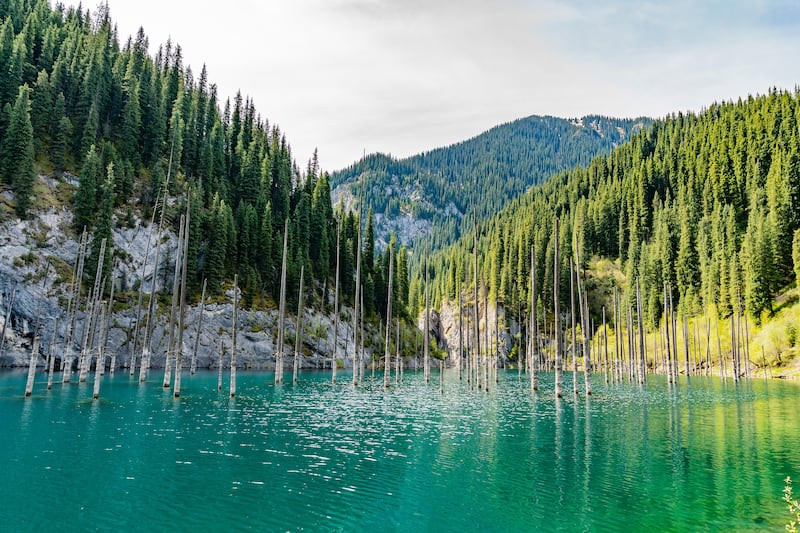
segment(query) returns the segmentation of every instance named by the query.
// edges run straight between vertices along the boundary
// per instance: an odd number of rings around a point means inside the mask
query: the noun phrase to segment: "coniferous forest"
[[[553,221],[560,219],[560,240],[571,252],[561,258],[565,266],[571,255],[581,259],[581,269],[587,269],[594,258],[617,261],[627,288],[638,278],[644,295],[646,325],[653,328],[663,316],[665,283],[677,309],[688,315],[702,315],[710,310],[723,319],[742,309],[757,322],[770,319],[776,297],[795,283],[800,235],[800,157],[799,146],[800,95],[775,89],[766,95],[714,104],[699,114],[681,113],[659,120],[607,156],[597,156],[590,164],[555,175],[548,182],[516,200],[478,228],[482,278],[493,297],[515,309],[529,302],[530,249],[534,248],[540,284],[534,300],[552,311],[552,298],[546,297],[553,284]],[[460,283],[471,276],[472,235],[467,235],[462,241],[431,258],[434,301],[455,300]],[[592,310],[596,325],[600,323],[600,306],[610,301],[612,285],[597,282],[598,298]],[[411,282],[416,293],[422,282],[418,274]],[[567,288],[568,274],[560,282]]]
[[[267,118],[282,102],[257,102],[244,92],[222,96],[206,68],[187,65],[179,43],[152,45],[144,31],[121,37],[105,3],[92,10],[39,0],[0,0],[0,456],[6,457],[0,525],[3,530],[53,529],[64,524],[79,530],[488,531],[797,530],[800,514],[791,479],[800,475],[800,387],[789,379],[800,376],[800,90],[775,89],[655,119],[529,117],[498,126],[468,140],[405,158],[373,153],[329,175],[317,154],[294,154],[287,133]],[[444,74],[443,57],[465,72],[488,59],[503,68],[493,53],[532,44],[518,35],[476,59],[472,34],[441,57],[407,38],[454,21],[451,11],[380,2],[304,6],[331,16],[291,30],[299,36],[334,19],[348,45],[362,46],[349,16],[371,16],[370,57],[409,58],[397,49],[427,55]],[[464,3],[461,23],[519,29],[530,5],[516,1],[478,8]],[[570,54],[558,40],[549,40],[542,80],[547,82],[599,55],[547,71]],[[653,6],[601,6],[602,10],[626,9],[659,50],[664,37],[650,31]],[[592,9],[585,3],[558,11],[556,30],[572,27]],[[441,79],[433,75],[409,101],[428,112],[425,93]],[[247,17],[257,3],[213,7]],[[281,60],[299,61],[294,49],[277,47]],[[435,116],[458,122],[457,116],[437,109]]]
[[[331,186],[358,196],[360,177],[364,174],[365,200],[375,212],[392,219],[402,214],[428,221],[431,227],[430,246],[435,250],[452,243],[464,232],[469,233],[472,218],[483,220],[495,214],[510,201],[556,173],[580,165],[585,167],[596,155],[608,153],[651,122],[648,118],[629,119],[589,116],[574,120],[545,116],[532,116],[495,127],[471,139],[404,159],[398,159],[382,154],[373,154],[345,169],[331,174]],[[422,253],[421,235],[417,235],[415,252]]]
[[[134,215],[148,220],[153,207],[166,194],[178,202],[168,202],[167,217],[175,231],[188,198],[190,205],[187,286],[199,298],[202,279],[207,279],[210,294],[217,294],[238,273],[245,306],[261,306],[278,300],[284,224],[288,219],[287,292],[296,295],[301,268],[316,282],[311,289],[319,300],[324,287],[331,287],[336,263],[337,226],[341,224],[341,273],[343,302],[352,304],[359,214],[332,207],[328,174],[320,170],[315,152],[303,168],[298,167],[285,134],[257,111],[253,100],[240,94],[222,103],[204,66],[198,74],[183,64],[181,46],[167,41],[152,58],[148,53],[149,41],[142,30],[121,44],[107,8],[101,5],[96,12],[50,5],[47,0],[11,0],[0,2],[0,108],[4,109],[0,121],[0,174],[4,186],[15,192],[14,215],[25,219],[36,206],[36,172],[73,176],[78,186],[72,199],[75,235],[87,229],[94,243],[86,271],[93,279],[101,238],[110,238],[113,225],[132,223]],[[360,276],[368,291],[364,304],[371,314],[385,308],[389,252],[373,260],[373,242],[364,240],[365,261]],[[406,253],[397,253],[395,276],[407,276]],[[408,283],[395,281],[396,295],[402,303]],[[108,279],[112,264],[112,253],[106,253],[104,275]]]

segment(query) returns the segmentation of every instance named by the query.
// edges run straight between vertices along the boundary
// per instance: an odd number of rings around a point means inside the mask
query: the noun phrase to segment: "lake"
[[[184,375],[180,400],[161,388],[161,371],[155,370],[145,385],[129,378],[126,370],[103,378],[100,400],[92,401],[92,383],[57,385],[46,391],[46,374],[39,373],[32,398],[23,398],[26,371],[0,372],[0,452],[5,459],[0,477],[0,526],[5,531],[63,530],[142,531],[256,530],[261,531],[609,531],[783,530],[788,514],[781,496],[785,476],[800,479],[800,385],[790,382],[754,380],[737,384],[695,376],[671,388],[662,377],[650,376],[647,386],[602,383],[602,376],[594,375],[594,397],[572,396],[571,373],[565,374],[566,398],[556,402],[552,395],[553,374],[542,376],[542,390],[532,395],[525,375],[519,380],[516,371],[500,372],[498,385],[488,394],[470,390],[452,370],[446,373],[444,395],[440,395],[436,370],[428,387],[420,374],[406,372],[403,386],[383,390],[382,375],[354,390],[346,373],[339,373],[340,384],[331,385],[329,373],[304,372],[299,383],[274,386],[272,372],[239,372],[237,398],[228,398],[227,385],[218,393],[216,372]]]

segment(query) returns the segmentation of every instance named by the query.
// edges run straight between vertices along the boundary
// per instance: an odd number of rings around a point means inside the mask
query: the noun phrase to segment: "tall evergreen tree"
[[[12,185],[16,193],[16,204],[15,209],[18,216],[24,219],[27,215],[36,178],[34,166],[35,152],[34,148],[33,131],[30,114],[30,88],[26,85],[22,85],[19,89],[17,98],[13,107],[6,106],[8,113],[8,125],[0,149],[0,174],[4,181]]]
[[[74,199],[74,217],[73,226],[76,233],[80,234],[85,227],[88,232],[92,230],[98,206],[97,202],[98,190],[98,185],[102,179],[101,168],[102,170],[102,163],[94,145],[92,145],[86,155],[80,173],[78,185]]]

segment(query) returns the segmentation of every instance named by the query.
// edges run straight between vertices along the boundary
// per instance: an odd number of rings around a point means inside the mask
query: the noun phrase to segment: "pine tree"
[[[113,234],[114,223],[113,218],[113,212],[115,201],[114,191],[115,173],[114,166],[112,162],[107,166],[106,177],[100,189],[101,198],[95,226],[92,236],[91,252],[87,261],[86,272],[91,275],[95,274],[97,270],[100,249],[102,241],[106,239],[106,245],[101,272],[101,281],[105,278],[106,284],[110,282],[112,264]]]
[[[98,184],[101,179],[101,160],[97,153],[94,145],[92,145],[87,153],[80,173],[78,187],[75,194],[74,201],[74,216],[73,227],[76,233],[80,234],[85,227],[88,232],[92,230],[98,205],[97,204]]]
[[[31,106],[31,119],[37,153],[43,153],[52,119],[51,115],[53,110],[53,98],[52,89],[48,75],[45,70],[40,70],[33,92]]]
[[[20,87],[17,98],[13,107],[5,106],[9,110],[8,119],[8,126],[0,148],[0,175],[4,181],[12,185],[16,193],[16,213],[21,218],[26,218],[29,207],[36,177],[34,166],[35,153],[34,148],[33,131],[30,115],[30,90],[27,84]]]

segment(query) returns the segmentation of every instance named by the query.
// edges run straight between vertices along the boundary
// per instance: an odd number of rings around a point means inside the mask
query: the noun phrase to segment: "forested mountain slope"
[[[295,162],[286,136],[257,112],[253,100],[238,94],[233,101],[220,102],[204,66],[198,75],[183,64],[181,47],[167,41],[153,57],[148,54],[148,39],[142,30],[121,45],[106,6],[101,5],[96,13],[51,4],[46,0],[0,0],[0,155],[0,183],[3,189],[2,217],[31,217],[49,206],[41,176],[56,176],[63,184],[65,204],[74,210],[73,235],[86,228],[92,238],[92,253],[84,272],[93,279],[101,239],[110,236],[114,225],[134,225],[151,218],[152,207],[167,194],[167,222],[177,231],[179,215],[190,200],[188,287],[199,297],[202,279],[207,278],[211,294],[219,294],[237,273],[246,305],[270,305],[279,292],[284,224],[288,221],[288,294],[296,294],[302,265],[315,282],[309,285],[318,299],[324,286],[332,287],[336,260],[337,227],[341,224],[341,285],[345,301],[354,297],[358,214],[333,211],[328,175],[320,171],[314,155],[302,171]],[[367,242],[362,281],[371,291],[364,300],[368,310],[382,309],[389,261],[372,258],[373,243]],[[111,280],[112,262],[125,255],[114,249],[106,255],[104,277]],[[398,282],[398,308],[402,309],[404,282]],[[401,263],[393,271],[402,276],[407,269]]]
[[[404,159],[398,159],[382,154],[372,154],[348,168],[332,174],[331,179],[335,202],[341,197],[351,201],[358,193],[358,184],[363,174],[366,202],[376,213],[376,230],[380,236],[388,235],[391,230],[398,230],[409,243],[429,229],[432,233],[432,247],[436,248],[455,241],[462,230],[462,219],[477,214],[479,221],[496,213],[509,202],[533,185],[541,183],[557,172],[589,163],[594,156],[606,153],[629,139],[630,135],[650,123],[650,119],[616,119],[590,115],[576,121],[546,116],[532,116],[495,127],[471,139]]]
[[[584,269],[593,257],[615,260],[624,274],[615,284],[632,299],[635,279],[641,280],[647,326],[657,324],[664,307],[664,283],[670,288],[676,307],[684,314],[716,313],[721,318],[743,309],[758,322],[772,314],[774,297],[792,285],[800,271],[800,99],[797,92],[776,91],[734,102],[715,103],[701,113],[677,114],[656,122],[610,154],[594,158],[591,163],[560,174],[516,200],[496,216],[478,225],[481,284],[487,284],[492,297],[504,302],[508,310],[527,310],[530,286],[530,249],[535,249],[538,282],[536,299],[544,310],[553,309],[553,226],[559,218],[562,249],[562,298],[568,298],[568,262],[575,249]],[[472,280],[473,234],[468,234],[453,246],[434,255],[431,266],[434,302],[453,299],[465,279]],[[610,303],[612,284],[589,283],[599,301]],[[422,283],[420,272],[412,281],[412,306],[418,309]],[[595,307],[595,324],[600,323],[599,308]]]

